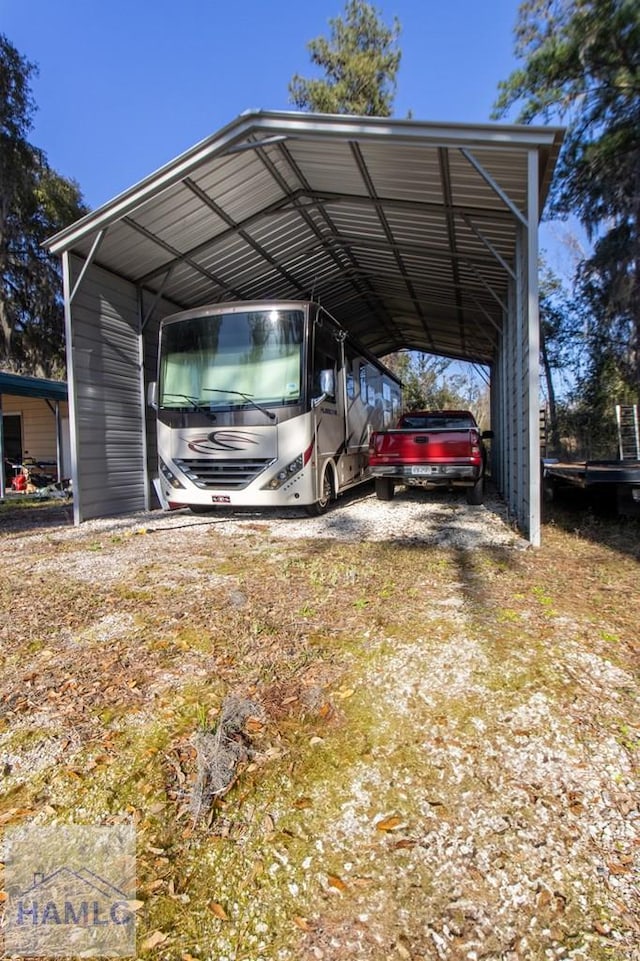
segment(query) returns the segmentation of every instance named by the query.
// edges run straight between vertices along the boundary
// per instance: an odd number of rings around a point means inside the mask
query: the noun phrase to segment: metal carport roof
[[[248,112],[133,187],[51,239],[49,248],[66,256],[68,349],[72,382],[74,362],[74,297],[97,272],[106,271],[139,293],[139,332],[146,347],[151,314],[233,299],[312,298],[321,303],[377,356],[408,347],[492,366],[501,358],[500,398],[495,391],[494,414],[507,403],[524,376],[524,394],[513,404],[514,414],[525,421],[521,435],[503,443],[503,462],[508,448],[528,447],[526,458],[515,452],[503,488],[513,487],[522,525],[531,531],[530,495],[522,495],[534,453],[527,435],[537,418],[537,260],[537,226],[562,140],[560,128],[488,124],[468,125],[374,118],[259,111]],[[89,337],[90,315],[82,313],[83,337]]]
[[[558,128],[517,126],[440,124],[374,118],[259,112],[246,114],[51,240],[51,251],[71,250],[88,258],[97,235],[102,237],[94,262],[163,296],[181,309],[227,299],[315,297],[378,356],[405,347],[488,364],[495,356],[496,331],[501,328],[508,278],[504,263],[513,263],[518,219],[527,217],[527,165],[531,148],[538,154],[538,210],[542,209],[562,137]]]

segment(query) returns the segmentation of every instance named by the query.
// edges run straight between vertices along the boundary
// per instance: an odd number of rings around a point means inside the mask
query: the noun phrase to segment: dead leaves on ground
[[[209,909],[214,916],[220,920],[225,922],[229,921],[229,917],[223,906],[218,902],[213,901],[209,903]]]
[[[327,882],[329,887],[341,892],[347,891],[348,886],[339,876],[331,874],[327,876]]]
[[[169,934],[156,929],[152,934],[147,937],[142,943],[140,947],[140,951],[149,951],[163,944],[167,941]]]
[[[379,820],[375,825],[377,831],[384,832],[390,832],[395,830],[403,824],[403,819],[395,815]]]

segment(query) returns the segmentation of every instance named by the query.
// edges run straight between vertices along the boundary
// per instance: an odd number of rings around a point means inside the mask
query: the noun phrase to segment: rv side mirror
[[[335,374],[333,368],[323,369],[319,371],[319,384],[321,392],[319,396],[313,398],[310,405],[315,408],[320,404],[327,399],[335,401]]]
[[[324,369],[320,371],[320,387],[322,394],[329,398],[335,398],[335,375],[334,371],[331,367],[330,369]]]
[[[156,410],[158,406],[158,399],[157,382],[153,381],[148,383],[147,390],[147,402],[149,406]]]
[[[492,430],[486,430],[482,432],[482,439],[493,439],[494,437],[494,431]]]

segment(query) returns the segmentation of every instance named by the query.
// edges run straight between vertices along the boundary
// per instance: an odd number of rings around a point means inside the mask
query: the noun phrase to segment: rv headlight
[[[163,460],[159,458],[159,469],[163,477],[174,489],[184,489],[184,486],[178,478],[173,473]]]
[[[292,477],[303,468],[303,455],[301,454],[279,471],[268,483],[264,485],[263,489],[272,490],[276,490],[280,488],[284,482]]]

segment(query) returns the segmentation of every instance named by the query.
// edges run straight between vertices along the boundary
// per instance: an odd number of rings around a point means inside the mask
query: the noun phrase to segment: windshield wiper
[[[239,391],[207,388],[203,388],[203,391],[208,392],[212,392],[225,394],[239,396],[249,404],[264,414],[272,420],[276,420],[276,414],[262,406],[253,400],[251,396]]]
[[[209,407],[204,404],[197,398],[188,395],[177,393],[165,393],[162,398],[178,398],[185,400],[197,410],[215,419],[215,414],[211,411]]]

